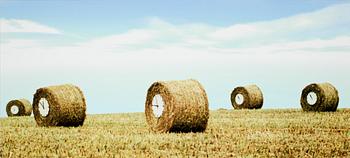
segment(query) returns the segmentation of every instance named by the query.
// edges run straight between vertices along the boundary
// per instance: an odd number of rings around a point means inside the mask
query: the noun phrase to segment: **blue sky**
[[[0,1],[0,46],[1,60],[0,104],[4,107],[10,99],[25,98],[32,100],[32,96],[37,88],[55,84],[72,83],[82,87],[88,102],[88,113],[106,113],[143,111],[146,92],[147,88],[155,81],[194,78],[200,81],[207,90],[211,109],[224,108],[231,108],[229,94],[234,87],[254,83],[259,85],[263,90],[265,101],[263,108],[300,108],[299,99],[302,88],[311,82],[331,82],[338,88],[341,98],[339,107],[350,107],[349,71],[350,47],[350,1],[333,1],[299,0],[287,2],[277,1],[185,1],[91,1],[67,0],[45,1],[6,1]],[[0,116],[6,116],[5,108],[1,108]]]
[[[0,14],[3,18],[27,19],[50,26],[54,26],[67,33],[76,34],[86,37],[90,37],[106,35],[113,33],[120,33],[144,24],[147,18],[157,17],[165,21],[176,24],[189,23],[204,23],[219,26],[225,26],[240,23],[244,23],[258,21],[271,20],[293,15],[304,12],[312,11],[334,4],[347,2],[345,1],[311,0],[307,1],[303,0],[298,0],[287,2],[283,1],[269,0],[262,1],[260,0],[238,1],[232,0],[219,0],[214,2],[202,0],[197,1],[183,0],[176,1],[162,0],[140,1],[135,0],[125,1],[113,1],[105,0],[101,1],[91,0],[84,1],[78,0],[29,1],[16,0],[14,1],[6,0],[0,3],[1,7]]]

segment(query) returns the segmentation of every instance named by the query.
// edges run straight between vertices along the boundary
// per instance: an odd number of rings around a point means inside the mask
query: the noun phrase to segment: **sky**
[[[301,108],[299,101],[302,89],[309,83],[330,82],[338,89],[340,98],[339,108],[350,108],[350,8],[350,0],[296,0],[292,1],[264,0],[253,0],[241,1],[227,0],[209,1],[205,0],[191,1],[187,0],[169,1],[165,0],[133,1],[54,0],[50,1],[36,0],[0,0],[0,106],[0,117],[6,117],[5,107],[8,101],[19,98],[25,98],[31,101],[36,90],[41,87],[70,83],[77,85],[82,89],[86,98],[88,114],[104,113],[143,112],[147,89],[154,81],[171,80],[196,79],[204,86],[209,98],[209,109],[223,108],[231,109],[230,94],[235,87],[253,84],[257,84],[264,93],[264,108]]]

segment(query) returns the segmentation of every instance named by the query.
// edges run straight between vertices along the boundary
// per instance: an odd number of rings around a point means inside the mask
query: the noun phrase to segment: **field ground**
[[[224,110],[210,111],[210,118],[207,130],[203,133],[178,133],[158,134],[150,132],[146,123],[144,113],[107,114],[99,115],[87,115],[84,126],[75,128],[54,127],[46,128],[37,126],[33,117],[0,118],[0,157],[32,157],[36,156],[63,157],[165,157],[173,156],[186,157],[232,157],[265,157],[269,156],[286,157],[350,157],[350,109],[340,109],[336,112],[326,113],[303,112],[298,109],[282,109],[280,110]]]

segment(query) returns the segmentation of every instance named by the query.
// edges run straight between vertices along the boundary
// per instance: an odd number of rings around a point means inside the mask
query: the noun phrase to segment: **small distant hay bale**
[[[82,91],[76,86],[69,84],[64,84],[66,85],[51,86],[38,89],[34,95],[33,104],[33,111],[36,121],[39,126],[79,126],[83,125],[86,115],[86,105],[85,98]]]
[[[263,104],[263,96],[262,92],[258,86],[254,85],[247,85],[249,86],[241,87],[237,87],[232,91],[231,96],[231,102],[234,109],[258,109],[262,108]]]
[[[209,105],[207,95],[202,85],[196,80],[190,79],[191,80],[169,81],[162,81],[153,83],[148,90],[145,105],[145,111],[146,119],[152,131],[161,133],[168,132],[201,132],[205,131],[209,117]]]
[[[309,111],[328,112],[336,111],[339,101],[338,91],[337,90],[332,84],[328,83],[312,83],[304,88],[302,92],[300,101],[302,108],[305,111]]]
[[[217,109],[217,111],[226,111],[228,110],[224,108],[221,108]]]
[[[32,112],[32,106],[30,102],[28,100],[24,99],[18,99],[16,100],[12,100],[7,104],[6,109],[7,114],[9,117],[16,116],[30,116]]]

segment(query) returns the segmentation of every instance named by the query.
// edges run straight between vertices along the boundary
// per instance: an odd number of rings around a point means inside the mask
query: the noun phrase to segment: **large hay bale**
[[[339,101],[338,91],[337,90],[332,84],[328,83],[314,83],[305,87],[302,92],[300,102],[303,110],[306,111],[317,111],[321,112],[330,111],[336,111]]]
[[[32,112],[32,106],[30,102],[28,100],[24,99],[18,99],[16,100],[12,100],[7,104],[6,109],[7,114],[9,117],[16,116],[30,116]]]
[[[234,109],[260,109],[263,105],[263,96],[262,92],[258,86],[254,85],[247,85],[249,86],[241,87],[237,87],[232,91],[231,96],[231,102]]]
[[[34,95],[33,106],[33,111],[36,121],[39,126],[78,126],[83,125],[86,115],[86,105],[85,98],[81,90],[76,86],[69,84],[64,84],[66,85],[52,86],[46,87],[38,89]]]
[[[190,79],[191,80],[171,81],[162,81],[153,83],[148,90],[145,105],[145,111],[146,119],[152,131],[161,133],[166,132],[201,132],[205,131],[209,117],[209,105],[207,95],[202,85],[196,80]]]

